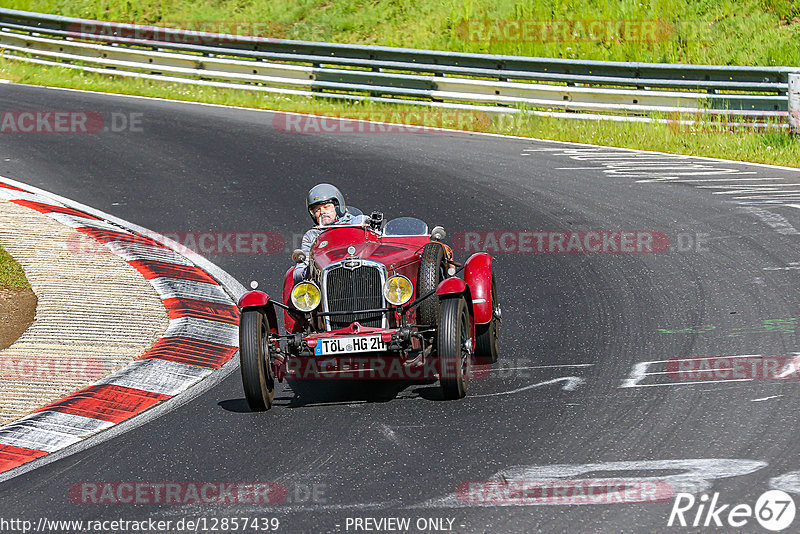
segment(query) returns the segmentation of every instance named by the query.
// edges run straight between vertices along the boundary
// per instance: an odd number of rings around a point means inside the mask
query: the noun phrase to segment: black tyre
[[[272,367],[269,357],[269,340],[268,335],[270,327],[266,314],[256,310],[248,310],[241,313],[239,334],[240,338],[240,363],[244,392],[249,407],[254,411],[264,411],[270,409],[274,398],[274,378],[272,372]]]
[[[443,249],[441,245],[436,243],[429,243],[424,246],[419,269],[417,285],[417,298],[437,288],[438,284],[446,277],[447,266]],[[438,324],[439,316],[439,302],[436,296],[431,296],[420,304],[417,309],[417,324],[434,326]]]
[[[466,395],[471,371],[471,356],[468,346],[468,342],[470,335],[470,327],[469,316],[465,299],[461,297],[445,299],[441,304],[440,323],[438,329],[437,353],[440,382],[444,398],[449,400],[462,398]]]
[[[498,300],[495,280],[492,274],[491,285],[491,298],[493,313],[491,321],[489,323],[481,325],[476,325],[476,343],[475,356],[480,359],[481,363],[496,363],[498,359],[499,349],[499,325],[500,321],[499,314],[500,309]]]

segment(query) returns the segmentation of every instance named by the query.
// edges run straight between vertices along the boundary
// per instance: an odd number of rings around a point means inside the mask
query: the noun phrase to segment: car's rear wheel
[[[269,354],[270,350],[269,337],[270,326],[267,315],[257,310],[247,310],[241,313],[240,324],[240,363],[244,392],[249,407],[254,411],[264,411],[270,409],[274,398],[274,379]]]
[[[457,399],[462,398],[466,395],[471,371],[470,336],[470,324],[467,303],[463,297],[446,299],[442,301],[437,345],[438,367],[441,388],[445,399]]]
[[[480,325],[476,325],[476,343],[475,356],[480,359],[482,363],[494,363],[498,361],[499,347],[499,336],[500,308],[498,300],[495,279],[492,272],[491,281],[491,293],[492,317],[489,323]]]
[[[439,283],[446,277],[447,265],[443,248],[439,243],[429,243],[424,246],[419,268],[417,287],[417,298],[437,288]],[[440,311],[438,298],[433,296],[420,303],[417,309],[417,324],[434,326],[438,324]]]

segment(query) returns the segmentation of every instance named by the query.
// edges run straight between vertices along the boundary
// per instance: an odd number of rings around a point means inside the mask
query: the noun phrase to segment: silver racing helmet
[[[306,204],[308,212],[315,224],[316,220],[311,212],[312,208],[320,204],[331,202],[334,204],[337,214],[337,218],[341,218],[346,213],[346,206],[344,198],[339,189],[331,184],[322,183],[315,186],[308,191]]]

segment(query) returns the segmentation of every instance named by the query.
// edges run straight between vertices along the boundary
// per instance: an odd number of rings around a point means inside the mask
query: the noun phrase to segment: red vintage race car
[[[383,214],[374,211],[363,226],[326,226],[311,248],[309,259],[298,249],[292,255],[295,262],[309,262],[310,279],[294,284],[291,267],[286,274],[280,303],[261,291],[249,291],[240,298],[240,352],[242,377],[246,399],[251,409],[259,412],[270,408],[274,397],[274,382],[288,376],[300,379],[337,378],[438,379],[445,399],[463,398],[467,391],[473,360],[494,364],[498,357],[498,337],[501,314],[491,256],[485,253],[472,254],[462,266],[454,261],[452,249],[443,242],[445,231],[439,226],[430,231],[424,221],[405,216],[383,223]],[[286,334],[279,334],[276,308],[283,309]]]

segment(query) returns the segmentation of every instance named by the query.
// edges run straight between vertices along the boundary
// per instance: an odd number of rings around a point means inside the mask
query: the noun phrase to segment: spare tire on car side
[[[447,265],[442,245],[438,243],[427,243],[423,249],[418,273],[417,288],[417,298],[437,288],[439,284],[447,275]],[[423,301],[417,308],[417,324],[435,326],[439,324],[440,306],[439,299],[434,296]]]

